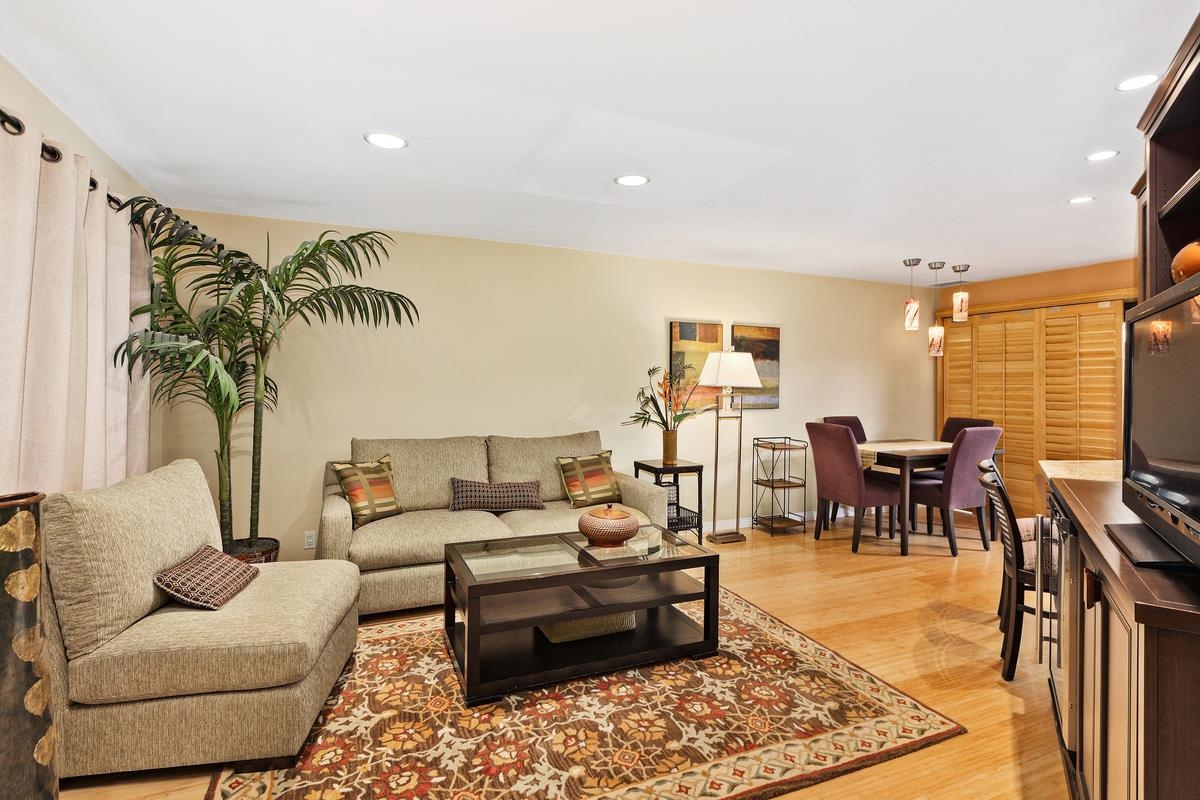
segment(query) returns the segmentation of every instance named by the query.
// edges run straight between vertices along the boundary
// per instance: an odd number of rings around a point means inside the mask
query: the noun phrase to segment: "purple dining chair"
[[[915,503],[939,508],[944,532],[948,540],[952,556],[958,556],[954,528],[953,517],[955,509],[973,509],[977,517],[981,539],[985,550],[990,548],[983,512],[987,494],[979,481],[978,463],[992,457],[1002,432],[1000,426],[968,427],[959,432],[950,451],[942,479],[929,478],[922,474],[911,478],[910,496]]]
[[[958,433],[966,428],[973,427],[990,427],[994,425],[993,420],[980,418],[958,417],[947,417],[943,426],[939,441],[953,443],[957,437]]]
[[[852,552],[858,552],[866,507],[874,507],[876,536],[881,536],[882,515],[884,506],[889,507],[889,536],[895,537],[896,506],[899,502],[900,490],[897,484],[878,480],[864,473],[857,442],[851,429],[845,425],[811,422],[806,425],[816,474],[818,506],[813,537],[819,540],[821,531],[828,527],[827,518],[829,503],[838,503],[855,508]]]
[[[821,421],[828,424],[841,425],[850,428],[854,435],[856,443],[861,444],[868,440],[861,419],[857,416],[824,416]],[[828,520],[830,525],[834,524],[839,508],[839,504],[835,502],[830,504]]]
[[[980,418],[958,417],[946,417],[938,441],[953,443],[963,429],[971,427],[989,427],[993,425],[993,420]],[[945,470],[941,468],[920,471],[921,477],[940,480],[944,478]],[[926,533],[932,534],[933,518],[932,507],[926,506]],[[913,528],[916,529],[916,504],[910,502],[909,519],[913,521]],[[993,516],[991,540],[996,541],[995,520]]]
[[[864,427],[859,417],[855,416],[825,416],[822,421],[828,424],[842,425],[851,429],[854,434],[855,440],[858,444],[862,444],[868,440],[865,431]]]

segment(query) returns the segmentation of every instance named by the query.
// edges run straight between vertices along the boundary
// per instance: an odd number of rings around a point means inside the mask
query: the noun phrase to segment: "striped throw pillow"
[[[331,467],[337,475],[343,491],[351,507],[354,528],[359,527],[370,522],[403,513],[394,493],[390,455],[385,455],[377,461],[354,463],[332,463]]]
[[[579,508],[604,503],[620,503],[621,493],[611,465],[611,451],[606,450],[599,454],[570,457],[559,457],[557,460],[564,488],[574,508]]]

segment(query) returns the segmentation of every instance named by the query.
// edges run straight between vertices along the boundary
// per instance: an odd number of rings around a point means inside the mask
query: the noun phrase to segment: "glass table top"
[[[577,532],[478,542],[466,542],[452,545],[477,580],[561,574],[594,570],[602,567],[701,557],[711,553],[676,537],[673,533],[651,525],[640,527],[635,536],[619,547],[590,547],[584,535]]]

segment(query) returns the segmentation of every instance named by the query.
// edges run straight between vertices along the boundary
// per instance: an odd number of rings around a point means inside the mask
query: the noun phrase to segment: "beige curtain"
[[[106,179],[92,174],[87,159],[64,144],[45,142],[34,121],[5,107],[0,110],[0,255],[3,266],[3,295],[0,328],[0,493],[21,490],[57,491],[104,486],[145,470],[148,448],[149,398],[145,380],[131,385],[123,367],[113,366],[113,351],[131,330],[142,327],[129,320],[130,309],[146,301],[149,291],[148,260],[143,246],[129,227],[129,211],[117,213],[110,203]]]

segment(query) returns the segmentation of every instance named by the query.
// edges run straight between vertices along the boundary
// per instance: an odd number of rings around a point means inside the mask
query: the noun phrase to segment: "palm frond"
[[[314,317],[325,323],[330,318],[339,322],[362,323],[376,326],[407,322],[411,327],[420,317],[414,303],[406,296],[397,292],[353,284],[336,284],[313,292],[286,304],[289,317],[298,317],[310,325]]]

